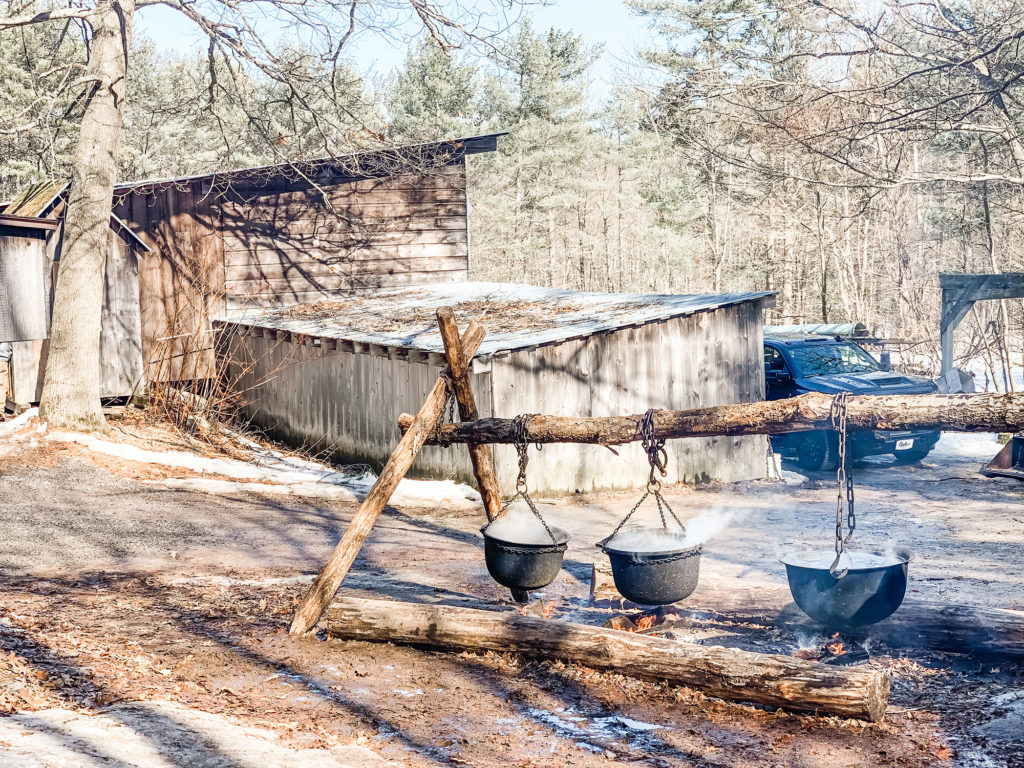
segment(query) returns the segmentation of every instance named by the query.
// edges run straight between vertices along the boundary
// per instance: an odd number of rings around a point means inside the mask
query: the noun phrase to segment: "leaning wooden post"
[[[464,357],[460,349],[459,335],[452,308],[443,307],[437,310],[437,318],[445,350],[461,421],[468,422],[477,421],[478,413],[469,375],[471,358]],[[492,448],[487,444],[469,443],[468,447],[473,469],[484,504],[485,512],[489,521],[495,520],[502,508],[499,488],[494,467]]]
[[[382,470],[377,480],[355,514],[344,535],[302,599],[290,625],[289,632],[293,635],[303,635],[314,627],[337,591],[380,514],[429,436],[434,431],[447,400],[447,384],[443,378],[439,378],[410,426]],[[473,358],[485,335],[485,329],[475,321],[470,323],[462,339],[462,354],[466,361]]]

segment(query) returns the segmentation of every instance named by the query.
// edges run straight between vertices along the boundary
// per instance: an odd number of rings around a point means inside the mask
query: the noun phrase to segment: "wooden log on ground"
[[[843,636],[851,639],[871,637],[888,647],[962,653],[1024,661],[1024,612],[1011,610],[942,603],[907,598],[891,617],[874,625],[843,631]],[[787,585],[739,579],[709,578],[704,574],[696,591],[688,598],[676,605],[679,610],[711,614],[733,622],[752,623],[806,631],[824,631],[795,607]],[[608,600],[617,603],[623,600],[615,588],[610,565],[598,562],[592,572],[591,599],[596,602]]]
[[[640,678],[693,686],[714,697],[794,710],[852,717],[878,722],[883,720],[891,681],[887,671],[867,666],[843,668],[777,655],[761,654],[737,649],[701,645],[554,620],[522,616],[518,613],[343,597],[336,600],[328,609],[323,625],[329,635],[345,639],[402,643],[452,650],[520,652],[529,656],[567,660]]]
[[[447,385],[443,378],[439,377],[411,426],[400,441],[368,494],[356,512],[344,535],[302,599],[290,625],[289,634],[303,635],[315,626],[321,615],[341,584],[378,517],[430,434],[434,432],[447,399]],[[474,321],[469,324],[462,340],[462,352],[467,360],[472,358],[485,336],[485,329]]]
[[[478,413],[468,373],[470,361],[461,354],[458,330],[452,309],[447,307],[442,307],[437,312],[437,318],[454,387],[461,422],[471,422],[478,419]],[[494,467],[492,446],[485,444],[469,443],[468,448],[474,473],[483,502],[486,515],[489,521],[495,520],[502,508],[499,487]]]
[[[1017,432],[1024,429],[1024,394],[962,394],[958,395],[899,395],[850,397],[848,401],[848,424],[852,427],[886,430],[927,429],[967,432]],[[663,410],[655,411],[654,422],[656,437],[665,439],[731,435],[773,434],[827,428],[831,425],[832,395],[810,393],[782,400],[715,406],[683,411]],[[640,440],[637,425],[641,415],[605,417],[564,417],[540,415],[530,420],[528,427],[529,441],[542,443],[584,443],[606,445],[621,444]],[[485,418],[474,422],[443,426],[439,436],[444,442],[515,443],[513,419]],[[402,429],[407,429],[412,417],[403,414],[398,421]]]

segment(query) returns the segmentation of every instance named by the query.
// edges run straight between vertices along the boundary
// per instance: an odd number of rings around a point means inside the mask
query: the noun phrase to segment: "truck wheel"
[[[932,450],[933,446],[928,448],[912,448],[904,451],[894,452],[897,464],[910,464],[919,462],[925,458]]]
[[[812,431],[806,433],[798,444],[796,462],[799,467],[812,471],[825,471],[837,469],[838,464],[838,438],[834,433],[826,431]]]

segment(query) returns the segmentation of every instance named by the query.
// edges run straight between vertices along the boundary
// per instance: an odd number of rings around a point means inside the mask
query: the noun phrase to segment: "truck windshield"
[[[833,344],[811,344],[790,346],[787,351],[802,377],[839,374],[857,374],[882,370],[879,364],[869,355],[856,345],[849,343],[837,343]]]

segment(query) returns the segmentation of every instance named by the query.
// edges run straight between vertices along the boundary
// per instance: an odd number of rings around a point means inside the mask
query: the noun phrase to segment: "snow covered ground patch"
[[[251,457],[247,460],[216,456],[207,456],[189,450],[152,450],[129,442],[117,441],[93,434],[70,432],[46,432],[46,426],[37,420],[38,409],[32,408],[14,419],[0,424],[0,438],[6,438],[7,444],[0,446],[0,455],[12,451],[20,444],[36,445],[38,441],[78,445],[90,452],[137,465],[145,465],[180,470],[177,477],[142,480],[147,484],[173,489],[217,494],[260,493],[356,502],[365,497],[378,477],[361,466],[336,468],[314,461],[274,450],[238,434],[232,434],[236,442]],[[469,486],[451,481],[429,481],[403,479],[392,497],[391,503],[400,506],[444,506],[450,508],[467,508],[480,504],[479,492]]]

